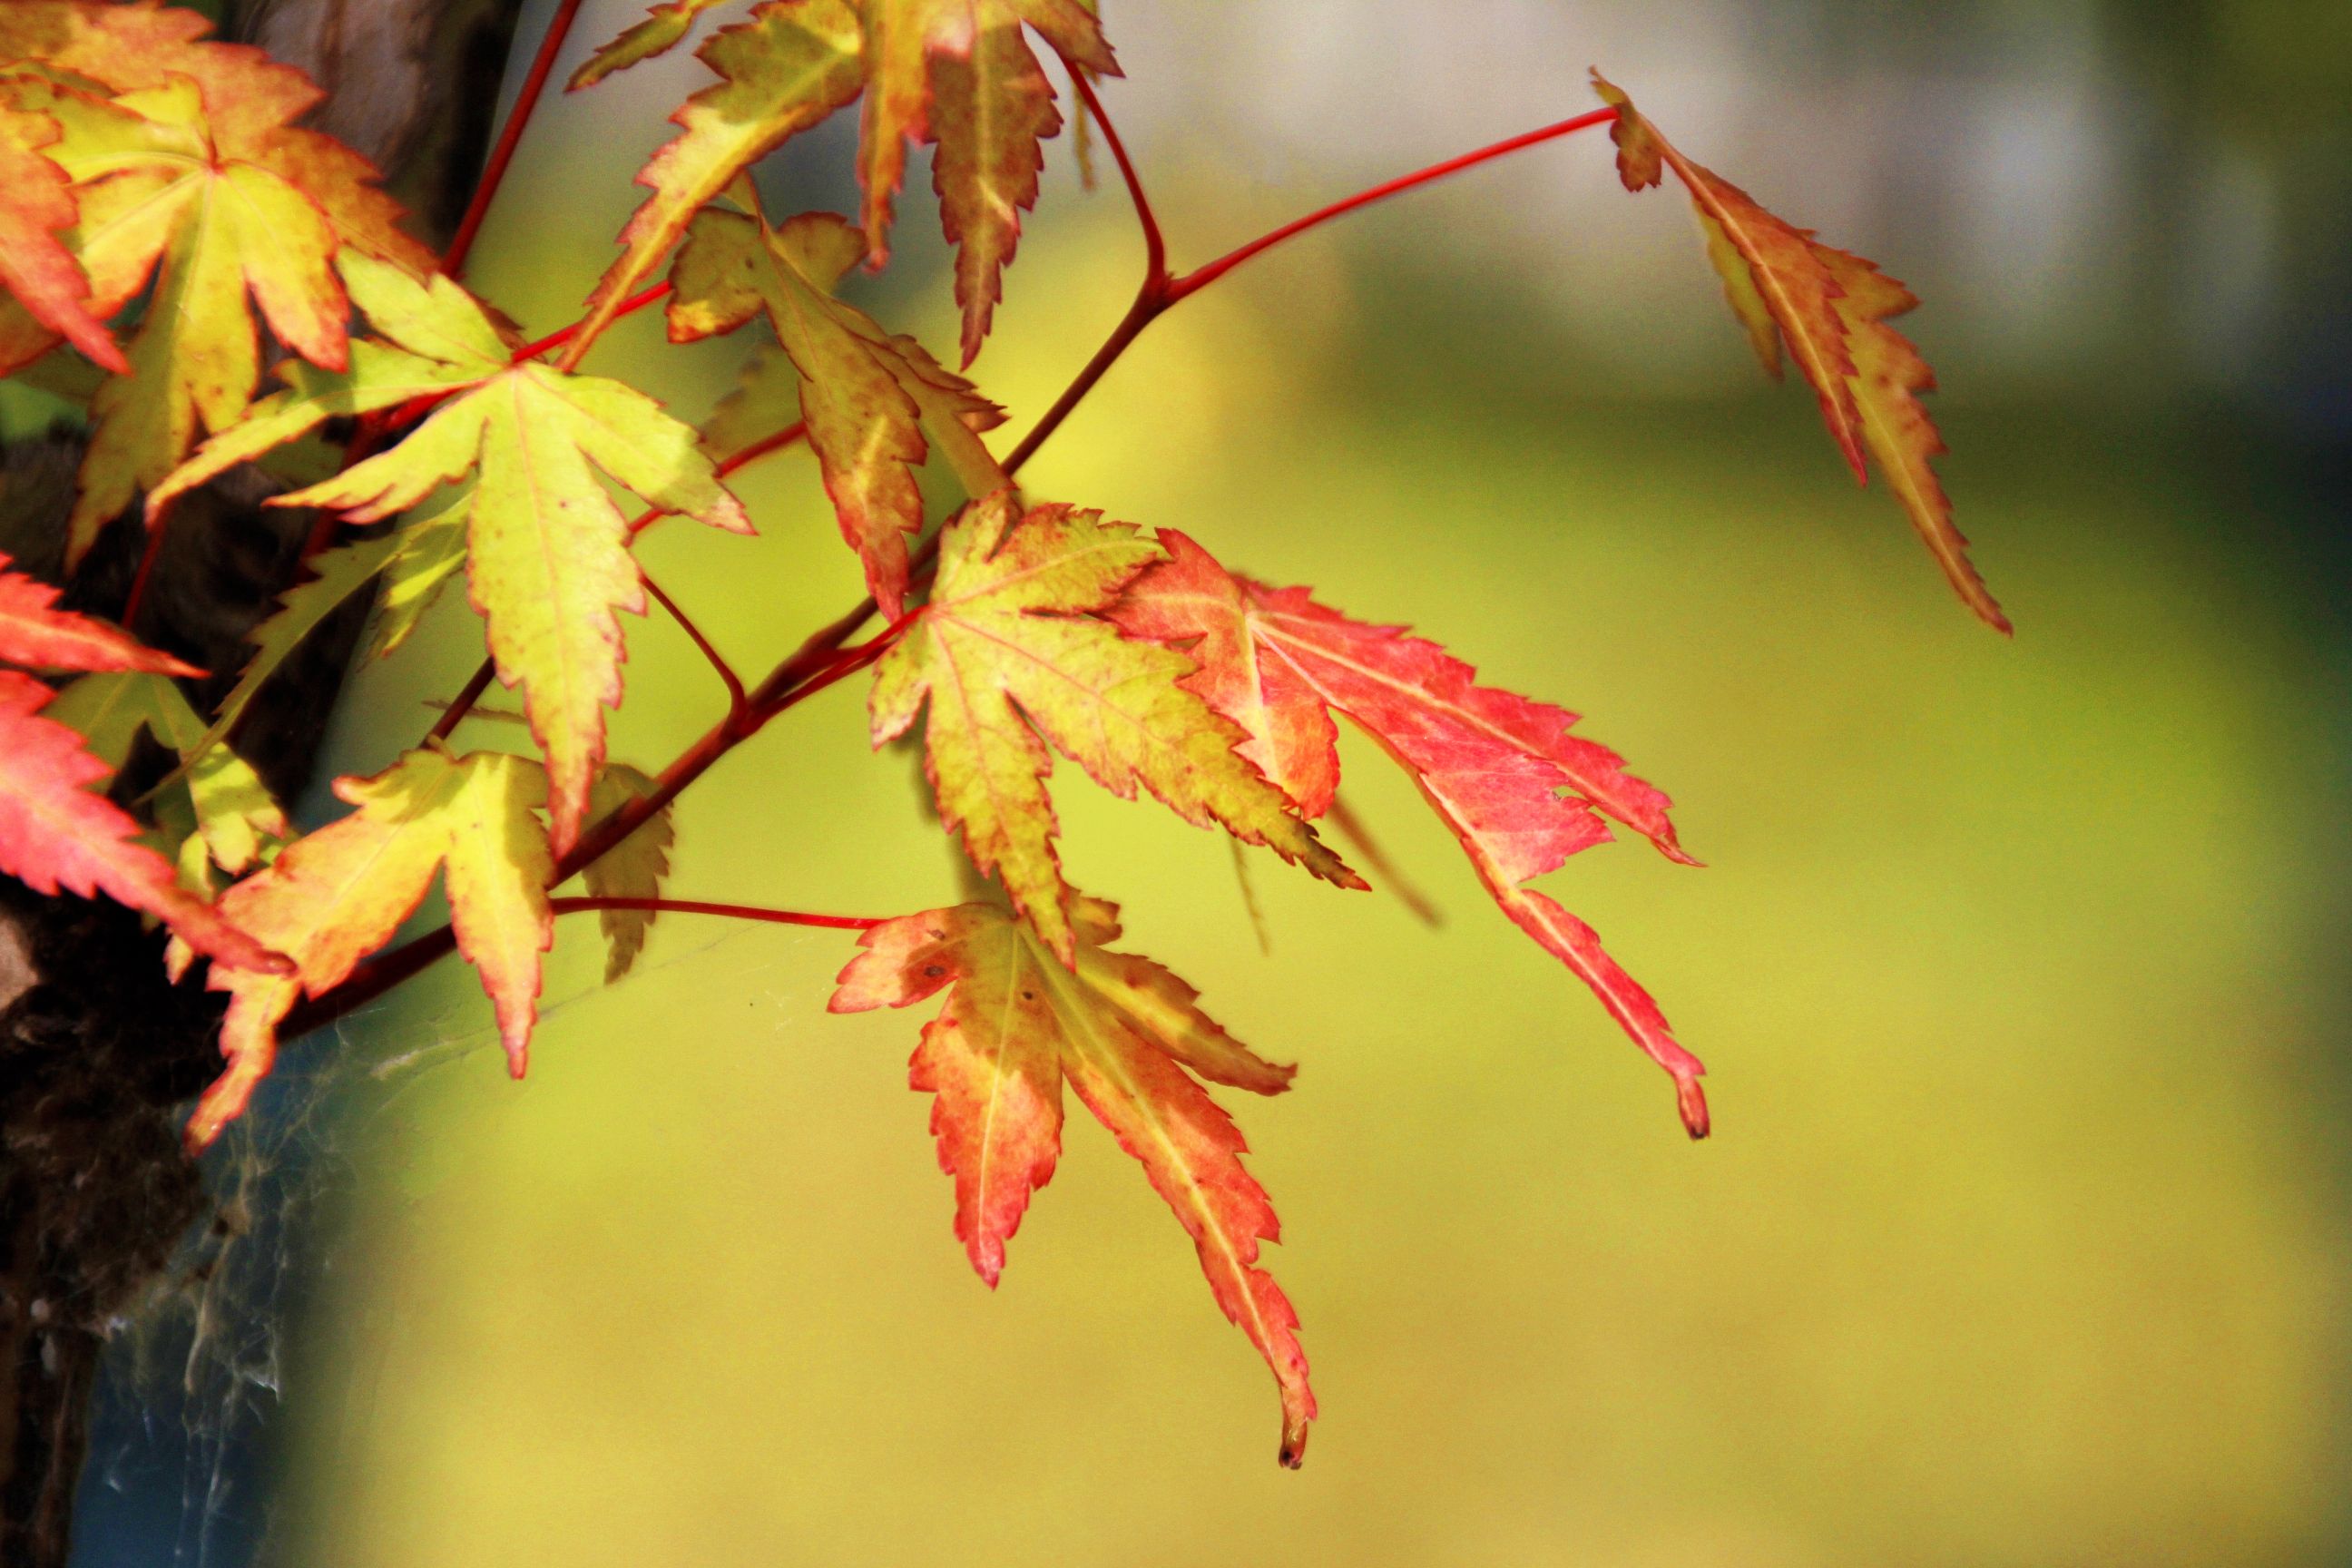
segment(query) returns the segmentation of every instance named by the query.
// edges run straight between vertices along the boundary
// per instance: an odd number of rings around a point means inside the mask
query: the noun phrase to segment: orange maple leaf
[[[1663,168],[1672,168],[1692,199],[1725,293],[1767,373],[1779,376],[1783,342],[1813,388],[1832,437],[1860,480],[1866,482],[1864,450],[1876,459],[1927,546],[1970,611],[2005,635],[2012,628],[1967,554],[1968,542],[1953,523],[1951,504],[1933,471],[1930,460],[1947,449],[1916,395],[1935,388],[1934,377],[1909,341],[1883,322],[1916,306],[1917,299],[1864,258],[1826,246],[1768,211],[1738,188],[1681,154],[1620,89],[1595,70],[1591,76],[1598,94],[1618,111],[1612,131],[1622,184],[1634,193],[1661,184]]]
[[[1151,961],[1106,949],[1119,934],[1116,905],[1082,896],[1074,902],[1075,957],[1053,952],[1026,926],[993,904],[971,903],[887,921],[865,933],[827,1007],[836,1014],[910,1005],[948,989],[940,1016],[925,1026],[910,1066],[910,1086],[935,1096],[931,1122],[941,1167],[956,1183],[955,1232],[979,1274],[992,1289],[1033,1191],[1049,1181],[1059,1155],[1065,1081],[1133,1158],[1192,1237],[1216,1302],[1265,1357],[1277,1382],[1283,1410],[1280,1462],[1296,1468],[1317,1409],[1292,1304],[1259,1262],[1260,1243],[1279,1240],[1279,1225],[1265,1192],[1241,1164],[1244,1140],[1195,1078],[1271,1095],[1286,1089],[1295,1069],[1261,1060],[1200,1010],[1193,989]]]
[[[1699,1061],[1675,1040],[1655,1002],[1603,949],[1595,931],[1548,897],[1520,885],[1611,837],[1603,815],[1642,833],[1672,859],[1695,865],[1678,846],[1664,794],[1627,772],[1614,752],[1570,732],[1575,714],[1476,682],[1475,670],[1434,644],[1388,626],[1355,622],[1314,602],[1304,588],[1274,589],[1231,574],[1186,535],[1162,529],[1158,539],[1170,559],[1136,580],[1109,616],[1129,635],[1183,647],[1202,666],[1184,684],[1250,734],[1241,750],[1312,819],[1332,807],[1339,774],[1333,712],[1345,714],[1411,773],[1424,796],[1461,843],[1489,895],[1515,923],[1588,984],[1631,1038],[1675,1079],[1683,1121],[1695,1139],[1709,1129]]]

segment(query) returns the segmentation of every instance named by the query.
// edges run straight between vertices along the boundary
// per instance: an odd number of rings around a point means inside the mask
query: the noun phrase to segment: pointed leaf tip
[[[955,1233],[982,1279],[992,1288],[1002,1272],[1005,1244],[1058,1161],[1066,1083],[1134,1160],[1184,1227],[1219,1307],[1264,1356],[1277,1383],[1283,1411],[1283,1463],[1295,1465],[1316,1410],[1294,1309],[1261,1262],[1261,1245],[1278,1238],[1271,1200],[1242,1163],[1245,1145],[1230,1118],[1204,1089],[1201,1079],[1274,1094],[1287,1082],[1289,1071],[1255,1057],[1198,1008],[1192,989],[1151,961],[1105,948],[1118,933],[1114,906],[1078,895],[1070,906],[1076,955],[1068,963],[1001,906],[978,902],[885,921],[866,932],[827,1008],[837,1013],[909,1005],[946,990],[945,1006],[924,1028],[909,1070],[910,1086],[934,1095],[931,1121],[941,1167],[956,1184]]]
[[[1812,386],[1832,439],[1860,483],[1868,483],[1867,458],[1876,465],[1954,588],[1973,614],[2006,636],[2012,628],[1967,555],[1967,542],[1952,523],[1951,505],[1930,465],[1946,448],[1917,396],[1935,388],[1935,377],[1908,340],[1884,323],[1916,306],[1916,298],[1869,261],[1827,246],[1767,210],[1739,188],[1683,155],[1635,110],[1629,98],[1595,70],[1594,89],[1619,112],[1612,130],[1622,183],[1635,192],[1659,182],[1662,168],[1672,168],[1692,199],[1713,268],[1765,372],[1780,376],[1783,346]]]
[[[1344,714],[1412,774],[1424,797],[1454,834],[1500,910],[1587,984],[1635,1044],[1680,1082],[1696,1078],[1699,1063],[1675,1041],[1653,999],[1605,953],[1592,930],[1544,895],[1520,886],[1610,837],[1602,815],[1643,833],[1670,859],[1695,864],[1675,841],[1666,795],[1628,772],[1618,754],[1573,732],[1576,714],[1477,683],[1475,668],[1400,627],[1355,622],[1316,602],[1304,588],[1273,589],[1230,574],[1184,534],[1162,529],[1158,541],[1169,558],[1129,586],[1112,616],[1128,634],[1185,647],[1201,668],[1184,684],[1249,732],[1241,750],[1311,816],[1333,807],[1338,773],[1334,714]],[[1704,1125],[1704,1101],[1684,1096],[1685,1124]]]
[[[186,1131],[190,1148],[202,1148],[239,1114],[275,1061],[280,1025],[304,993],[316,998],[348,979],[362,960],[382,947],[424,899],[437,870],[444,873],[457,947],[475,967],[494,1006],[511,1071],[520,1076],[541,986],[541,956],[551,944],[552,917],[545,889],[554,864],[535,812],[546,796],[545,776],[536,761],[498,753],[475,753],[460,759],[430,750],[413,751],[376,777],[338,779],[335,794],[356,809],[294,842],[264,870],[235,886],[223,899],[221,912],[294,959],[293,974],[259,975],[214,967],[207,986],[231,995],[219,1041],[228,1067],[203,1096]]]
[[[1197,826],[1221,826],[1244,842],[1265,846],[1341,887],[1364,885],[1294,811],[1284,793],[1235,748],[1248,737],[1186,684],[1196,661],[1172,648],[1133,637],[1096,615],[1164,552],[1129,524],[1105,521],[1099,512],[1051,504],[1022,513],[1006,491],[965,509],[942,530],[939,572],[931,599],[878,665],[868,707],[877,747],[903,733],[928,707],[924,758],[945,826],[959,833],[979,868],[1000,876],[1017,909],[1067,964],[1074,951],[1071,891],[1061,876],[1046,783],[1057,750],[1123,799],[1149,793]]]
[[[1677,1075],[1676,1081],[1678,1108],[1686,1131],[1693,1141],[1705,1140],[1712,1131],[1709,1109],[1699,1077],[1694,1073],[1686,1076]]]

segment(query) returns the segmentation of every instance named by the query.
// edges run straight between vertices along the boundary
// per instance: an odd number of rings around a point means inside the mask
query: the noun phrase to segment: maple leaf
[[[205,673],[172,656],[146,647],[113,625],[55,607],[60,590],[6,568],[11,558],[0,552],[0,660],[30,668],[102,671],[145,671],[197,678]]]
[[[967,367],[978,357],[1003,291],[1002,273],[1016,251],[1024,213],[1034,207],[1043,162],[1042,142],[1062,128],[1052,87],[1024,37],[1020,23],[1009,11],[982,0],[980,22],[965,52],[942,54],[933,65],[929,134],[937,144],[932,174],[945,236],[956,248],[954,296],[962,311],[961,362]]]
[[[666,805],[646,819],[625,838],[585,867],[583,875],[589,895],[599,898],[656,899],[670,868],[668,856],[675,838],[671,810]],[[657,911],[607,907],[599,910],[599,923],[609,950],[604,981],[609,984],[625,976],[640,954]],[[636,768],[615,763],[600,775],[591,797],[592,809],[599,819],[654,793],[656,781]]]
[[[1190,1234],[1217,1303],[1266,1359],[1283,1404],[1281,1463],[1297,1467],[1316,1407],[1293,1306],[1259,1262],[1260,1244],[1280,1238],[1270,1199],[1240,1163],[1246,1147],[1237,1129],[1195,1078],[1270,1095],[1286,1089],[1294,1069],[1261,1060],[1200,1010],[1193,989],[1151,961],[1107,950],[1119,933],[1115,905],[1080,897],[1071,910],[1077,942],[1073,953],[1058,955],[999,907],[978,902],[886,921],[865,933],[827,1007],[836,1014],[910,1005],[948,989],[940,1016],[924,1026],[909,1068],[911,1087],[935,1096],[931,1121],[942,1170],[955,1180],[955,1232],[977,1272],[992,1289],[1032,1192],[1050,1180],[1059,1152],[1065,1081],[1134,1159]]]
[[[696,53],[723,79],[694,95],[670,117],[682,132],[658,151],[635,178],[652,192],[618,236],[625,251],[590,294],[582,336],[593,337],[681,237],[695,215],[759,159],[854,99],[863,84],[862,34],[857,15],[846,0],[769,0],[744,23],[715,33]]]
[[[1658,185],[1670,167],[1690,195],[1728,301],[1768,374],[1780,376],[1783,343],[1814,390],[1832,437],[1860,480],[1866,482],[1865,449],[1876,459],[1921,537],[1964,603],[1982,620],[2006,635],[2012,628],[1967,555],[1967,542],[1953,524],[1951,505],[1930,465],[1946,448],[1916,395],[1934,389],[1934,377],[1911,343],[1883,321],[1916,306],[1917,299],[1864,259],[1829,247],[1764,209],[1743,191],[1681,154],[1615,85],[1593,71],[1596,92],[1618,112],[1612,128],[1621,181],[1633,193]]]
[[[1708,1130],[1701,1064],[1675,1041],[1654,1001],[1605,952],[1592,930],[1545,895],[1520,886],[1611,837],[1602,814],[1642,833],[1672,859],[1695,865],[1677,845],[1666,795],[1626,772],[1615,752],[1569,732],[1576,715],[1477,682],[1475,670],[1434,644],[1388,626],[1354,622],[1314,602],[1305,588],[1274,589],[1231,574],[1186,535],[1164,529],[1158,536],[1168,561],[1139,577],[1108,616],[1131,637],[1183,646],[1201,668],[1183,683],[1249,734],[1241,750],[1311,819],[1331,808],[1339,778],[1334,711],[1346,715],[1410,772],[1426,799],[1460,841],[1486,890],[1514,922],[1585,982],[1635,1043],[1675,1078],[1683,1121],[1694,1138]]]
[[[695,216],[756,161],[864,94],[858,167],[868,260],[877,268],[887,261],[893,201],[902,184],[908,144],[926,138],[940,142],[934,172],[947,236],[958,247],[956,295],[963,311],[963,363],[969,365],[987,331],[1024,211],[1035,202],[1040,141],[1059,130],[1051,88],[1022,33],[1025,23],[1066,56],[1103,75],[1118,69],[1090,6],[1063,0],[772,0],[743,24],[719,31],[697,52],[723,79],[694,96],[671,117],[682,132],[658,152],[636,178],[653,192],[619,237],[625,251],[591,295],[583,334],[593,337],[686,231]],[[656,7],[637,39],[649,43],[689,20]]]
[[[68,340],[95,362],[121,374],[131,368],[101,321],[89,311],[89,284],[73,256],[56,237],[75,225],[79,214],[67,173],[39,151],[58,140],[61,131],[52,117],[0,107],[0,282],[39,326]]]
[[[373,187],[373,170],[340,142],[289,123],[322,96],[299,71],[268,63],[256,49],[194,41],[204,23],[155,25],[169,14],[135,7],[20,0],[0,9],[0,58],[37,60],[112,90],[111,99],[34,74],[0,75],[0,91],[20,110],[51,117],[63,132],[47,154],[74,180],[79,216],[72,244],[89,280],[91,313],[110,316],[153,281],[153,293],[126,356],[131,374],[107,381],[92,404],[93,430],[68,530],[68,563],[85,554],[100,528],[184,458],[201,429],[219,431],[236,420],[254,393],[262,361],[247,298],[280,343],[317,365],[340,370],[346,363],[346,296],[330,263],[340,246],[355,245],[416,270],[430,269],[431,257],[396,229],[397,208]],[[44,350],[53,337],[0,325],[0,369]]]
[[[876,747],[902,734],[929,703],[924,757],[944,825],[960,833],[975,866],[1000,876],[1015,906],[1064,963],[1074,963],[1076,939],[1054,842],[1055,825],[1045,782],[1053,763],[1047,742],[1121,797],[1133,799],[1139,784],[1197,826],[1218,823],[1242,841],[1265,846],[1342,887],[1365,886],[1291,810],[1289,800],[1234,749],[1244,732],[1178,682],[1193,671],[1192,659],[1170,648],[1132,639],[1087,613],[1109,605],[1127,584],[1162,555],[1130,525],[1103,522],[1100,512],[1047,504],[1019,517],[1009,493],[1001,492],[967,508],[945,525],[933,595],[879,662],[869,704]]]
[[[845,219],[827,214],[802,214],[772,232],[758,217],[712,208],[696,217],[672,271],[675,289],[667,313],[670,338],[683,342],[734,329],[764,312],[795,375],[800,408],[844,537],[861,557],[871,595],[887,616],[899,615],[908,581],[907,537],[923,527],[925,505],[914,475],[930,449],[925,432],[939,443],[971,495],[983,496],[1009,482],[973,429],[1001,423],[1002,412],[935,362],[910,338],[889,336],[866,316],[830,297],[830,291],[864,249],[863,237]]]
[[[294,841],[266,868],[233,887],[222,899],[222,912],[292,959],[292,973],[270,974],[214,967],[207,985],[230,994],[220,1040],[228,1068],[203,1094],[185,1131],[191,1149],[205,1148],[242,1110],[275,1060],[278,1026],[303,994],[316,996],[348,978],[360,961],[383,945],[425,897],[436,870],[444,872],[458,949],[477,968],[494,1007],[510,1072],[522,1077],[541,983],[541,956],[551,945],[553,919],[546,890],[555,862],[535,811],[545,795],[545,774],[529,759],[488,752],[456,759],[436,750],[420,750],[372,778],[340,777],[332,788],[353,812]]]
[[[437,274],[421,281],[398,268],[349,249],[339,255],[335,265],[350,297],[383,337],[350,341],[345,366],[336,373],[319,370],[299,360],[283,361],[276,370],[285,387],[248,405],[236,422],[215,433],[150,489],[145,507],[151,526],[179,496],[303,437],[329,421],[447,396],[509,368],[513,348],[483,305],[452,279]]]
[[[549,760],[551,834],[559,856],[575,842],[604,749],[604,709],[619,703],[623,642],[617,612],[643,613],[645,600],[625,521],[597,474],[601,472],[652,503],[734,532],[751,531],[740,504],[720,486],[691,428],[667,416],[654,400],[616,381],[565,374],[537,363],[510,363],[495,326],[478,305],[454,285],[424,287],[368,270],[363,261],[352,274],[398,292],[373,321],[395,340],[402,376],[422,375],[448,398],[399,444],[323,482],[272,499],[273,505],[331,508],[363,524],[393,516],[455,480],[472,481],[446,516],[465,521],[471,602],[486,619],[490,651],[502,682],[520,689],[532,732]],[[384,405],[390,391],[346,378],[262,416],[288,437],[332,409]]]
[[[864,0],[868,80],[861,129],[859,173],[872,265],[887,262],[893,200],[903,181],[906,145],[913,140],[936,143],[933,175],[944,234],[957,248],[955,296],[962,312],[961,361],[967,368],[977,356],[1002,294],[1002,272],[1017,247],[1023,213],[1034,206],[1044,142],[1062,126],[1053,89],[1023,33],[1024,23],[1082,68],[1114,76],[1119,68],[1091,8],[1071,0]]]
[[[646,16],[605,44],[579,67],[566,83],[568,91],[578,91],[593,86],[611,75],[667,51],[685,38],[698,16],[723,0],[663,0],[650,7]]]
[[[315,629],[352,596],[381,577],[375,632],[369,651],[379,656],[391,652],[413,630],[418,616],[465,560],[466,528],[459,509],[452,509],[407,523],[381,538],[337,547],[311,558],[312,577],[280,595],[280,608],[247,634],[256,649],[231,691],[220,702],[214,721],[192,745],[180,748],[192,763],[221,746],[262,689]]]
[[[163,920],[189,947],[235,969],[221,972],[259,975],[285,969],[287,961],[219,910],[178,887],[171,862],[137,839],[142,826],[114,804],[86,787],[107,778],[113,770],[88,751],[79,733],[41,713],[53,696],[49,688],[27,675],[0,669],[0,872],[16,878],[37,893],[52,897],[62,889],[85,898],[99,892]]]
[[[142,730],[184,759],[182,767],[155,790],[158,819],[173,809],[185,821],[180,839],[194,835],[204,856],[233,876],[245,872],[260,858],[266,842],[291,839],[293,828],[255,769],[227,745],[210,745],[205,724],[175,681],[159,673],[104,673],[87,676],[63,689],[44,715],[83,734],[90,753],[119,773]],[[191,867],[183,862],[183,883],[189,883]]]
[[[258,47],[209,41],[210,21],[193,10],[100,0],[9,0],[0,5],[0,61],[23,62],[67,79],[85,79],[117,95],[166,87],[177,77],[198,87],[219,156],[265,169],[305,189],[346,241],[422,275],[435,268],[433,253],[400,228],[401,207],[375,186],[379,176],[367,160],[331,136],[295,124],[327,94],[298,68],[274,62]]]

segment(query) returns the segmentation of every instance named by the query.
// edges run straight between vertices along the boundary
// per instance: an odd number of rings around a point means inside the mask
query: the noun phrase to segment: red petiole
[[[442,269],[453,278],[461,275],[472,247],[541,95],[551,71],[579,11],[582,0],[562,0],[543,38],[456,234],[442,258]]]
[[[730,903],[655,898],[597,896],[551,899],[550,905],[556,915],[604,910],[632,910],[711,915],[753,921],[840,930],[869,930],[883,923],[883,919],[819,914]]]

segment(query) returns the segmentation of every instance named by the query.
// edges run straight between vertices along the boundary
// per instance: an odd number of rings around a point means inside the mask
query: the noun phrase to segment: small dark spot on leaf
[[[937,978],[945,973],[944,965],[934,963],[924,966],[923,975],[928,978]]]

